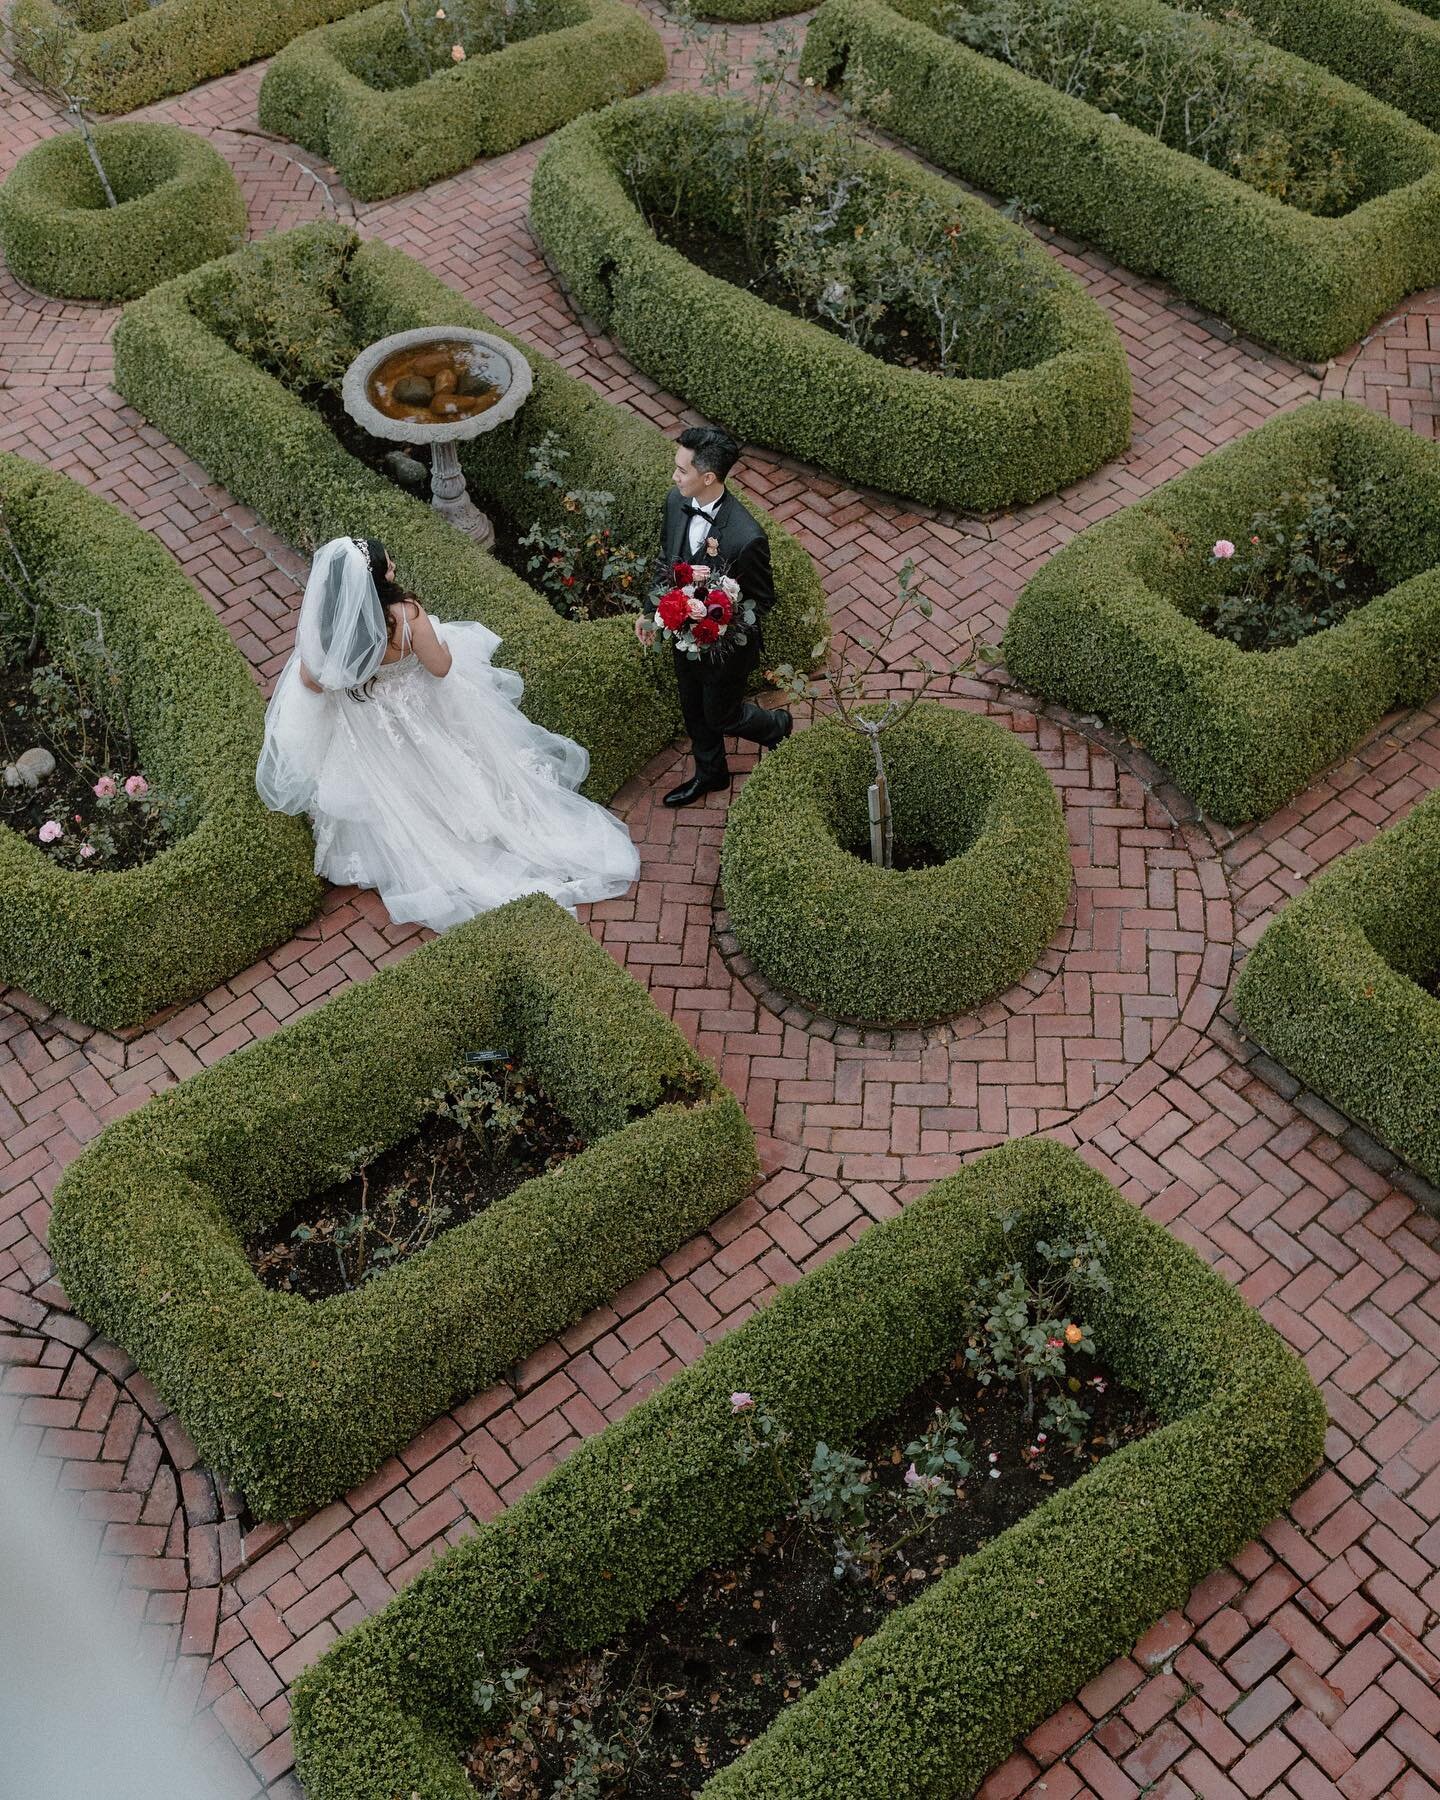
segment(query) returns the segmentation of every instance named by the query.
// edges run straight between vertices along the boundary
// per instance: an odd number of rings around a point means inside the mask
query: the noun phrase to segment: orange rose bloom
[[[1082,1328],[1078,1325],[1071,1323],[1066,1326],[1064,1335],[1068,1344],[1072,1346],[1079,1344],[1082,1340],[1084,1334]]]

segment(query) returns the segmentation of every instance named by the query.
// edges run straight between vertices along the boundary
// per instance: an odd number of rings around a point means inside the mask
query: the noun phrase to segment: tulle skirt
[[[637,879],[639,856],[621,820],[575,792],[588,772],[589,755],[581,746],[530,722],[519,709],[521,677],[490,662],[500,639],[478,623],[436,625],[453,658],[445,677],[432,677],[412,656],[381,669],[363,696],[305,691],[292,661],[272,698],[257,785],[269,805],[310,814],[315,832],[317,873],[334,883],[375,888],[395,922],[418,921],[438,931],[525,894],[543,891],[567,908],[620,895]]]

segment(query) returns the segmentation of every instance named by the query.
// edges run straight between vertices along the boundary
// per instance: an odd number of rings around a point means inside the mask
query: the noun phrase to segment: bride
[[[317,873],[337,884],[376,888],[395,922],[418,921],[438,931],[525,894],[541,891],[568,907],[618,896],[636,879],[640,859],[622,822],[575,791],[588,773],[586,749],[531,722],[519,711],[522,678],[490,663],[500,639],[480,623],[438,624],[395,583],[393,562],[379,541],[338,538],[323,545],[313,559],[300,613],[296,646],[270,701],[256,780],[260,797],[275,811],[309,814],[314,826]]]

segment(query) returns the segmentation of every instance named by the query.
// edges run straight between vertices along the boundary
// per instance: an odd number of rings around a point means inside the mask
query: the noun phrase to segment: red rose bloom
[[[688,620],[688,598],[679,588],[671,590],[662,596],[657,605],[657,614],[663,626],[670,630],[679,630]]]
[[[716,588],[709,591],[706,596],[708,617],[722,625],[728,625],[733,617],[733,605],[729,596],[721,589]]]
[[[693,566],[684,561],[673,564],[673,573],[678,584],[689,584],[693,579]]]
[[[692,636],[696,644],[707,646],[716,643],[720,635],[720,626],[713,618],[707,617],[693,623]]]

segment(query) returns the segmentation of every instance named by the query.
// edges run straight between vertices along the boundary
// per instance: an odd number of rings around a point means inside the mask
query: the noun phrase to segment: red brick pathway
[[[0,994],[0,1357],[22,1439],[95,1534],[98,1571],[230,1765],[236,1793],[294,1796],[284,1687],[342,1629],[377,1608],[438,1550],[495,1512],[788,1282],[978,1148],[1038,1128],[1063,1137],[1242,1288],[1306,1358],[1331,1407],[1327,1464],[1286,1516],[1038,1731],[988,1782],[985,1796],[1277,1796],[1440,1796],[1440,1232],[1421,1183],[1241,1040],[1223,1002],[1234,957],[1316,870],[1405,811],[1440,773],[1440,707],[1387,721],[1358,752],[1265,824],[1236,835],[1199,821],[1142,755],[1086,722],[1034,714],[1024,696],[971,681],[952,700],[993,714],[1036,748],[1064,799],[1077,880],[1065,924],[1031,975],[977,1016],[924,1032],[864,1033],[814,1020],[770,993],[714,927],[722,808],[671,815],[655,804],[681,758],[667,751],[617,798],[645,857],[635,894],[592,910],[591,928],[725,1073],[760,1135],[766,1178],[756,1195],[495,1387],[440,1420],[361,1488],[303,1523],[243,1531],[241,1503],[197,1467],[193,1447],[147,1382],[68,1312],[43,1248],[49,1195],[61,1170],[106,1121],[407,951],[422,934],[392,927],[371,896],[336,890],[315,924],[261,964],[125,1042],[54,1016],[14,990]],[[1416,297],[1323,372],[1261,352],[1080,246],[1051,246],[1117,320],[1134,370],[1136,433],[1128,455],[1054,499],[983,524],[855,492],[771,454],[747,460],[746,483],[813,551],[842,630],[869,624],[901,561],[913,555],[937,602],[924,636],[938,651],[997,634],[1021,584],[1067,538],[1275,413],[1319,393],[1348,395],[1434,437],[1440,412],[1440,292]],[[111,311],[31,296],[0,269],[0,443],[84,480],[165,540],[266,682],[287,654],[301,562],[109,388]],[[401,247],[614,399],[669,429],[690,416],[573,318],[524,226],[532,149],[394,202],[357,209],[322,167],[254,130],[257,69],[148,110],[207,133],[238,169],[257,233],[335,211]],[[0,68],[0,172],[56,122]]]

